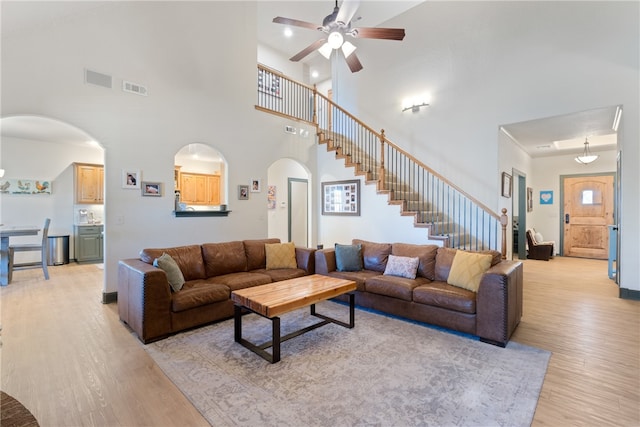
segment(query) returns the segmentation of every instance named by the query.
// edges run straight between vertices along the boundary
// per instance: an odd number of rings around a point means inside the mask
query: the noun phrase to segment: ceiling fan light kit
[[[579,156],[575,157],[576,162],[583,164],[589,164],[593,162],[598,159],[599,155],[594,155],[590,152],[589,147],[588,139],[586,138],[585,137],[584,149],[583,154]]]
[[[336,0],[333,12],[324,18],[321,26],[316,25],[309,22],[279,16],[272,19],[274,23],[282,24],[320,31],[327,35],[327,39],[319,39],[289,59],[292,61],[297,62],[316,50],[327,59],[331,58],[331,51],[341,49],[344,57],[351,72],[360,71],[363,67],[355,53],[356,46],[345,40],[345,37],[394,40],[400,41],[404,39],[405,29],[393,28],[351,28],[352,21],[360,3],[360,0],[344,0],[339,8]]]

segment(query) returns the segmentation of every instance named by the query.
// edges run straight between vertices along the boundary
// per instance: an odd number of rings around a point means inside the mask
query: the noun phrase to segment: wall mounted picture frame
[[[0,193],[5,194],[21,194],[38,195],[43,194],[50,195],[52,190],[52,182],[47,180],[19,179],[9,179],[5,180],[0,180]]]
[[[322,215],[360,216],[360,180],[344,180],[346,181],[323,182],[321,195],[322,199]]]
[[[276,208],[276,186],[274,185],[270,185],[268,186],[267,197],[267,208],[271,210]]]
[[[528,187],[526,188],[527,202],[527,212],[531,212],[533,209],[533,191],[532,187]]]
[[[122,189],[140,189],[141,175],[140,170],[128,169],[122,169]]]
[[[158,197],[162,196],[162,183],[158,182],[141,182],[141,188],[142,196],[149,196]]]
[[[258,70],[258,90],[262,92],[278,98],[282,98],[281,89],[281,83],[280,76],[274,73],[264,69],[260,68]]]
[[[259,179],[252,179],[250,185],[251,185],[250,190],[250,191],[254,193],[258,193],[261,192],[261,180]]]
[[[249,198],[249,185],[238,185],[238,200],[248,200]]]
[[[553,205],[553,191],[551,190],[543,190],[545,191],[540,191],[540,204],[543,205]]]
[[[512,177],[511,175],[506,173],[507,172],[502,172],[502,187],[501,185],[502,196],[506,198],[510,198],[512,194]]]

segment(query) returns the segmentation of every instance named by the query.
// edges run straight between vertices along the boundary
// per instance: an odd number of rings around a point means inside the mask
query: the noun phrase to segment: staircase
[[[414,216],[414,226],[425,228],[429,240],[442,240],[444,246],[472,250],[498,250],[506,257],[506,208],[500,216],[491,210],[386,138],[384,130],[377,132],[317,91],[315,87],[295,81],[274,70],[258,64],[258,96],[256,109],[288,118],[309,123],[317,128],[318,142],[326,146],[326,150],[335,152],[336,159],[344,159],[346,167],[353,167],[355,176],[363,176],[366,184],[376,185],[377,193],[387,198],[389,204],[401,206],[401,216]]]

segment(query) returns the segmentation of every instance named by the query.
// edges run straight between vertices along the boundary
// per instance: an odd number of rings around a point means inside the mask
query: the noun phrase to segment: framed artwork
[[[502,196],[506,198],[510,198],[512,193],[512,176],[506,173],[507,172],[502,172]]]
[[[6,180],[0,180],[0,193],[9,194],[28,194],[32,195],[39,194],[44,194],[51,195],[51,181],[45,180],[19,179],[8,179]]]
[[[270,209],[275,209],[276,207],[276,186],[272,185],[268,185],[267,202],[267,208]]]
[[[258,68],[258,89],[259,91],[273,96],[278,98],[282,98],[281,91],[281,81],[280,76],[262,68]]]
[[[139,170],[123,169],[122,174],[122,188],[127,189],[140,189],[140,181],[141,175]]]
[[[261,191],[261,180],[257,179],[252,179],[251,182],[251,192],[257,193]]]
[[[540,204],[543,205],[552,205],[553,203],[553,191],[551,190],[547,190],[543,191],[540,191]]]
[[[248,200],[249,198],[249,186],[247,185],[238,185],[238,199],[241,200]]]
[[[142,196],[162,196],[162,183],[158,182],[142,182],[141,185],[142,192]]]
[[[527,199],[527,212],[531,212],[533,209],[533,190],[531,187],[527,187],[526,189]]]
[[[360,180],[350,180],[345,181],[326,182],[322,183],[322,215],[331,215],[360,216]]]

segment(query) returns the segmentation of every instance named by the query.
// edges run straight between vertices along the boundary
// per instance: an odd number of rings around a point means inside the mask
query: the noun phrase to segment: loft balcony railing
[[[279,72],[258,64],[258,85],[256,109],[287,118],[308,123],[316,127],[320,143],[327,143],[329,148],[335,150],[336,155],[346,159],[347,165],[354,167],[357,175],[364,175],[367,183],[375,183],[379,193],[387,194],[391,203],[402,205],[402,215],[414,215],[416,226],[429,227],[429,238],[443,240],[445,246],[471,250],[483,250],[490,249],[500,251],[506,258],[506,228],[507,222],[506,209],[499,215],[385,137],[385,130],[376,131],[317,91],[316,87],[295,81]]]

